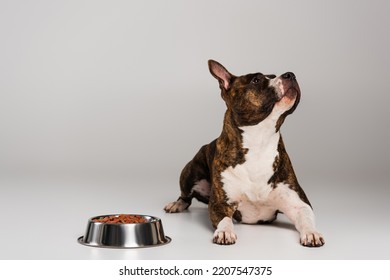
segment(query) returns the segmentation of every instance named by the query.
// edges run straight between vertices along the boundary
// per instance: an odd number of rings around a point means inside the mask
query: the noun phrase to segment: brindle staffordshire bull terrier
[[[218,80],[222,97],[227,105],[222,132],[220,136],[209,144],[203,146],[195,156],[184,168],[180,177],[181,194],[178,200],[167,205],[165,211],[170,213],[181,212],[189,207],[193,198],[209,204],[209,214],[212,224],[216,229],[214,235],[213,242],[226,245],[235,243],[237,238],[233,228],[233,219],[238,222],[250,224],[269,223],[275,220],[278,213],[284,213],[294,224],[300,235],[300,243],[305,246],[316,247],[324,245],[324,237],[315,229],[314,216],[310,202],[298,182],[281,136],[280,129],[286,117],[294,111],[300,101],[300,90],[294,73],[288,72],[278,77],[259,73],[236,76],[228,72],[225,67],[216,61],[210,60],[208,64],[211,74]]]

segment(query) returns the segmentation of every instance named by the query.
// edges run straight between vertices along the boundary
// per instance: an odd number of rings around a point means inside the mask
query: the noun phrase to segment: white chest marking
[[[245,156],[245,162],[234,167],[230,166],[221,173],[223,187],[227,195],[229,203],[236,202],[240,208],[240,203],[248,201],[253,202],[266,202],[269,194],[272,190],[271,185],[267,183],[274,173],[273,166],[275,159],[278,154],[277,148],[280,137],[280,133],[275,131],[275,125],[280,112],[273,112],[269,117],[258,124],[254,126],[239,127],[243,130],[242,136],[243,138],[243,147],[249,150]]]

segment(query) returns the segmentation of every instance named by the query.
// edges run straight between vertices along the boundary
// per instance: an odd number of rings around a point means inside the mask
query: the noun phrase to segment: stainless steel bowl
[[[119,214],[113,214],[109,215],[105,215],[89,218],[86,230],[85,235],[78,238],[79,243],[88,246],[110,248],[138,248],[155,246],[167,244],[171,241],[171,238],[165,236],[161,220],[159,218],[147,215],[131,214],[125,214],[128,215],[134,215],[143,217],[146,221],[141,223],[127,223],[129,224],[115,223],[117,224],[99,222],[94,220],[101,218],[112,216],[119,217]]]

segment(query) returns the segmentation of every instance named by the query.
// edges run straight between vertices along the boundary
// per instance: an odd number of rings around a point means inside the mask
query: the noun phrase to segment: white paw
[[[325,243],[325,241],[321,233],[314,231],[309,231],[301,233],[300,237],[300,241],[301,245],[309,247],[319,247],[324,245]]]
[[[231,218],[227,217],[224,218],[224,219],[220,221],[214,234],[213,241],[215,243],[221,245],[228,245],[235,244],[237,237],[233,230],[233,223]]]
[[[213,242],[220,245],[231,245],[236,243],[237,238],[236,234],[232,231],[216,231],[214,234]]]
[[[180,200],[170,203],[164,207],[164,210],[168,213],[174,213],[181,212],[188,208],[189,204],[185,202],[181,199],[178,199]]]

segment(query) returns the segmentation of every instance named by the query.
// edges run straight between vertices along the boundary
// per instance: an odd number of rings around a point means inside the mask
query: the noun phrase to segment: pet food
[[[125,224],[144,223],[148,221],[143,217],[138,215],[133,215],[119,214],[121,215],[106,216],[93,219],[93,222],[107,223],[110,224]]]

